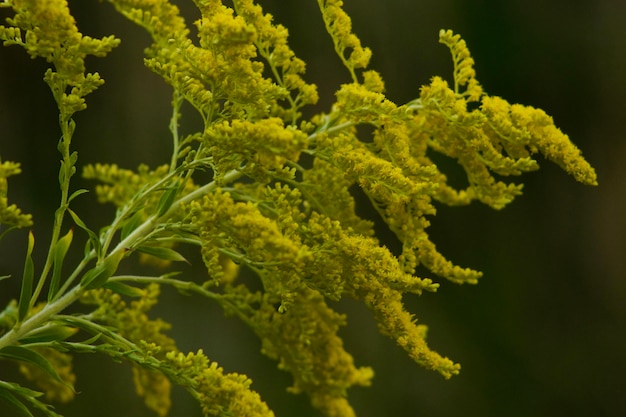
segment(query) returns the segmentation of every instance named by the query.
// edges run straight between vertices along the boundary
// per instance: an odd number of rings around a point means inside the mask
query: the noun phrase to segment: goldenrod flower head
[[[119,39],[112,36],[98,39],[83,35],[78,31],[75,20],[71,14],[66,0],[17,0],[10,3],[16,13],[14,17],[6,19],[11,28],[0,25],[0,38],[7,44],[17,44],[23,46],[32,58],[41,57],[54,66],[54,70],[49,69],[44,78],[50,87],[61,111],[62,120],[69,120],[72,114],[86,108],[84,97],[104,83],[97,73],[85,73],[84,59],[89,55],[103,57],[120,43]]]
[[[302,77],[305,71],[305,62],[295,56],[288,44],[288,31],[283,25],[272,23],[273,17],[269,14],[264,14],[260,5],[256,4],[251,0],[235,0],[234,5],[237,14],[245,19],[248,25],[252,26],[256,32],[255,44],[259,54],[266,60],[274,75],[278,84],[291,93],[282,99],[289,101],[289,107],[285,107],[276,103],[273,107],[272,114],[283,118],[293,124],[300,116],[299,109],[308,104],[315,104],[318,99],[317,87],[312,84],[307,84]]]
[[[148,408],[156,412],[159,417],[166,417],[171,407],[171,399],[170,395],[171,389],[171,382],[166,376],[159,372],[154,370],[143,368],[135,364],[132,369],[134,383],[137,395],[145,400],[144,402]]]
[[[342,8],[343,4],[343,0],[318,0],[318,4],[327,30],[333,41],[335,48],[337,54],[351,74],[353,81],[357,82],[356,69],[363,69],[367,67],[371,58],[372,53],[370,49],[362,47],[360,40],[352,31],[352,23],[350,17]]]
[[[483,92],[481,87],[476,78],[476,73],[474,69],[474,61],[464,40],[458,35],[449,30],[442,29],[439,34],[439,41],[447,46],[450,50],[452,55],[454,66],[453,77],[454,75],[454,89],[455,93],[460,94],[467,97],[468,101],[478,101]],[[461,94],[461,87],[465,87],[465,91]]]
[[[164,366],[171,368],[174,378],[186,381],[183,382],[199,402],[204,416],[220,416],[227,415],[247,417],[274,417],[273,413],[254,391],[250,390],[251,380],[245,376],[234,373],[224,374],[223,369],[214,362],[210,362],[200,349],[197,353],[190,352],[186,355],[180,352],[168,352],[164,361]]]
[[[216,123],[204,131],[203,142],[213,157],[218,175],[245,166],[249,170],[257,170],[261,168],[267,170],[277,170],[283,167],[286,162],[297,160],[301,151],[306,147],[306,135],[301,131],[291,127],[286,127],[280,118],[267,118],[256,122],[237,120]]]
[[[20,164],[9,161],[0,162],[0,225],[7,227],[7,230],[18,228],[23,228],[32,226],[33,223],[31,214],[25,214],[14,204],[8,205],[8,186],[7,177],[21,173]],[[4,234],[0,233],[0,237]]]

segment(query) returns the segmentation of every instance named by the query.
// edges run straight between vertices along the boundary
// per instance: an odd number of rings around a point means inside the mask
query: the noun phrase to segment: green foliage
[[[301,108],[317,103],[317,87],[305,82],[305,65],[288,46],[288,31],[251,0],[234,0],[233,9],[216,0],[195,0],[202,17],[195,24],[199,38],[193,41],[186,23],[168,0],[109,0],[120,13],[149,32],[154,42],[146,49],[145,65],[172,87],[172,156],[170,162],[153,169],[141,164],[136,171],[100,164],[83,166],[83,177],[101,182],[95,189],[98,201],[116,206],[116,216],[99,233],[81,219],[69,204],[87,190],[70,191],[79,156],[70,146],[75,130],[74,113],[86,109],[85,97],[104,83],[97,73],[86,73],[85,58],[90,55],[102,57],[120,43],[114,36],[96,39],[81,35],[65,0],[10,0],[2,4],[15,12],[0,29],[3,44],[23,46],[31,57],[43,57],[51,66],[44,76],[59,109],[61,167],[59,173],[60,198],[47,256],[39,271],[33,262],[34,234],[30,232],[19,300],[10,302],[0,314],[0,360],[17,362],[23,375],[45,392],[46,401],[65,402],[74,398],[71,358],[80,353],[97,353],[131,364],[138,396],[160,417],[169,414],[171,384],[179,384],[195,398],[206,416],[273,416],[245,375],[226,373],[201,351],[187,354],[179,351],[163,320],[149,318],[148,313],[157,302],[161,285],[217,303],[228,314],[239,318],[262,340],[262,352],[293,376],[292,393],[307,393],[313,406],[330,417],[355,415],[346,397],[350,386],[371,384],[372,368],[356,366],[337,333],[347,320],[327,303],[347,297],[360,301],[372,312],[382,333],[396,341],[415,362],[448,378],[458,373],[461,366],[427,347],[426,329],[403,305],[403,295],[437,291],[441,277],[457,283],[475,283],[482,273],[453,264],[440,253],[425,231],[436,211],[435,204],[464,205],[476,200],[499,210],[521,193],[522,185],[505,179],[539,168],[533,154],[541,153],[582,183],[596,185],[595,172],[545,112],[487,95],[478,83],[469,51],[461,36],[441,30],[440,41],[452,51],[454,88],[435,76],[415,100],[398,106],[385,96],[382,76],[368,67],[371,51],[361,45],[339,0],[317,1],[336,53],[351,76],[351,82],[338,87],[333,107],[306,121]],[[120,274],[120,264],[133,255],[164,268],[186,259],[177,248],[186,245],[200,250],[207,271],[200,283],[170,271],[160,276]],[[15,415],[60,415],[39,399],[43,394],[10,382],[0,381],[0,398]],[[359,187],[403,246],[397,257],[379,242],[371,222],[357,215],[354,188]],[[31,217],[7,202],[7,177],[19,173],[18,163],[0,163],[0,222],[7,230],[32,227]],[[467,175],[468,187],[456,190],[431,158],[435,152],[455,159]],[[178,128],[182,103],[188,102],[204,122],[201,129],[181,138]],[[76,229],[88,235],[83,258],[73,266],[67,259]],[[241,265],[252,271],[260,284],[248,286],[238,273]],[[419,266],[431,272],[433,279],[415,276]],[[210,172],[210,181],[198,182],[197,171]]]
[[[34,246],[34,237],[31,231],[29,235],[28,245],[22,280],[22,284],[19,302],[18,313],[18,321],[22,321],[25,317],[30,307],[33,287],[34,273],[34,265],[32,257],[32,254]]]

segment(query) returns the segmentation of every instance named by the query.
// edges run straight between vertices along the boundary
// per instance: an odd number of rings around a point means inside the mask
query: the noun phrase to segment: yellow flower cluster
[[[7,177],[21,173],[20,164],[9,161],[0,162],[0,225],[8,228],[7,231],[16,228],[22,228],[29,227],[33,224],[31,215],[22,213],[22,211],[14,204],[8,205],[8,186]],[[4,233],[0,233],[0,237],[2,237]]]
[[[152,170],[142,164],[135,172],[112,165],[88,165],[82,175],[103,183],[95,188],[99,201],[116,205],[116,220],[98,236],[89,230],[90,242],[86,257],[66,283],[70,283],[95,256],[116,262],[107,276],[87,272],[79,285],[50,300],[59,304],[97,286],[105,287],[82,294],[82,301],[97,307],[77,326],[98,335],[91,345],[58,340],[61,347],[98,350],[133,362],[135,387],[147,406],[163,417],[169,411],[171,382],[183,386],[200,402],[204,416],[273,416],[244,375],[227,374],[200,351],[186,355],[178,351],[172,339],[164,334],[169,324],[148,318],[148,310],[157,302],[158,284],[139,289],[120,282],[167,284],[205,296],[245,322],[261,339],[263,352],[293,376],[292,393],[306,393],[314,406],[330,417],[355,416],[346,396],[350,387],[369,385],[374,373],[369,367],[357,367],[337,333],[347,320],[326,303],[350,296],[371,309],[381,332],[396,341],[415,362],[448,378],[458,373],[461,366],[427,347],[426,328],[403,306],[403,295],[437,291],[438,284],[431,278],[415,276],[419,268],[456,283],[476,283],[482,273],[453,264],[440,253],[426,231],[438,204],[463,205],[477,200],[499,210],[521,193],[522,185],[503,179],[539,168],[533,155],[539,152],[585,184],[597,184],[596,174],[578,150],[543,111],[486,95],[476,78],[473,60],[465,42],[451,31],[440,31],[439,40],[451,50],[454,86],[435,76],[415,100],[400,106],[386,98],[383,77],[367,68],[372,52],[361,45],[340,0],[318,0],[319,9],[336,51],[353,79],[339,88],[330,112],[302,121],[302,107],[317,102],[316,86],[304,82],[305,65],[288,46],[288,31],[251,0],[233,0],[231,8],[219,0],[194,0],[201,16],[195,23],[198,39],[194,41],[177,7],[168,0],[110,0],[119,12],[150,32],[153,42],[146,51],[146,65],[174,88],[174,113],[169,125],[175,146],[170,163]],[[55,66],[45,74],[61,112],[63,165],[61,175],[63,197],[56,224],[63,225],[63,212],[74,196],[67,193],[78,156],[68,148],[74,127],[70,115],[86,106],[83,97],[103,83],[97,74],[85,74],[84,60],[87,55],[103,56],[120,41],[110,37],[98,40],[80,35],[65,0],[10,0],[16,15],[0,28],[0,38],[7,44],[18,44]],[[167,274],[161,277],[113,275],[120,258],[134,251],[160,256],[164,263],[185,259],[171,248],[184,242],[199,247],[209,276],[201,286]],[[377,240],[373,223],[357,214],[355,190],[364,195],[403,247],[396,256]],[[29,227],[31,219],[6,202],[6,178],[19,172],[18,164],[0,163],[0,222],[11,227]],[[446,174],[430,159],[435,152],[456,160],[467,175],[467,187],[450,186]],[[205,123],[197,132],[179,139],[178,126],[182,101],[190,103]],[[70,383],[73,377],[66,356],[44,352]],[[68,238],[63,238],[50,267],[59,281]],[[257,275],[259,283],[249,286],[236,280],[240,265]],[[71,395],[46,386],[46,390],[63,401]],[[130,303],[113,291],[139,297]],[[76,223],[86,229],[73,211],[69,211]],[[98,285],[84,278],[104,278]],[[119,230],[120,244],[111,250]],[[30,377],[36,377],[27,366],[23,370]],[[31,289],[24,287],[26,304]]]
[[[224,110],[236,117],[242,117],[245,113],[247,118],[254,119],[268,116],[277,99],[284,98],[288,92],[263,75],[264,64],[254,59],[258,53],[254,43],[257,31],[240,16],[233,16],[233,10],[223,5],[221,1],[198,1],[202,17],[196,24],[199,32],[202,60],[196,60],[196,66],[212,72],[204,75],[211,85],[214,98],[218,100],[227,100]]]
[[[451,204],[466,204],[472,199],[468,191],[458,192],[447,186],[445,177],[430,160],[426,153],[431,141],[424,129],[422,114],[409,106],[397,106],[382,95],[357,84],[343,85],[338,94],[338,102],[334,110],[341,118],[336,124],[346,120],[350,123],[369,124],[375,126],[371,138],[359,137],[356,129],[342,131],[331,134],[317,134],[312,143],[316,156],[335,168],[346,179],[345,188],[357,184],[364,190],[381,216],[404,245],[400,261],[403,270],[412,274],[420,263],[436,274],[457,282],[475,282],[481,273],[454,265],[439,254],[425,231],[429,224],[426,216],[436,214],[431,200],[436,199]]]
[[[289,298],[288,292],[292,285],[287,269],[296,270],[303,267],[306,259],[309,255],[306,247],[297,247],[291,239],[283,234],[279,225],[271,219],[264,216],[255,204],[248,202],[236,202],[229,194],[218,191],[200,201],[194,201],[188,209],[187,222],[199,229],[197,233],[202,243],[202,253],[211,273],[222,273],[217,264],[217,253],[225,255],[237,263],[242,263],[252,268],[262,270],[272,277],[267,285],[279,288],[285,288],[284,295],[285,299]]]
[[[337,99],[334,110],[345,117],[357,123],[373,123],[381,117],[391,118],[397,109],[396,105],[385,97],[384,93],[375,91],[375,90],[383,88],[376,79],[375,72],[369,71],[365,74],[371,74],[367,80],[371,86],[364,84],[354,83],[342,85],[339,91],[336,93]]]
[[[301,151],[307,147],[307,136],[301,131],[290,126],[285,127],[282,120],[275,117],[271,117],[254,122],[243,120],[226,121],[214,124],[205,130],[202,140],[204,145],[212,156],[215,171],[218,178],[228,171],[242,167],[244,172],[251,175],[280,170],[284,167],[287,161],[297,161]]]
[[[340,87],[331,113],[314,118],[314,126],[298,129],[295,123],[302,105],[316,101],[314,91],[300,78],[305,68],[286,45],[287,31],[250,0],[234,1],[234,11],[216,0],[197,1],[202,17],[197,23],[200,46],[161,27],[161,20],[141,14],[141,20],[156,38],[147,63],[198,109],[206,122],[202,134],[190,137],[199,144],[197,154],[191,151],[188,158],[205,158],[213,172],[214,188],[182,205],[183,230],[199,240],[209,277],[202,288],[217,286],[224,293],[212,295],[228,312],[242,318],[261,338],[264,352],[294,376],[293,392],[307,392],[313,405],[329,416],[353,415],[345,393],[351,386],[368,384],[372,374],[370,368],[356,368],[352,357],[344,350],[336,332],[345,320],[327,306],[325,299],[338,300],[345,295],[362,301],[373,313],[382,332],[395,340],[418,363],[447,377],[459,373],[459,365],[431,350],[425,342],[427,328],[403,307],[402,294],[436,290],[439,284],[413,275],[419,266],[456,283],[475,283],[482,273],[453,264],[439,253],[426,231],[437,202],[458,206],[476,200],[500,209],[521,192],[521,186],[494,178],[518,174],[538,168],[531,154],[540,151],[586,183],[594,183],[594,173],[576,149],[543,112],[485,95],[475,77],[473,61],[464,41],[450,31],[441,31],[439,40],[450,48],[454,65],[454,89],[438,76],[422,89],[419,99],[399,106],[384,97],[384,82],[376,71],[365,71],[360,84],[354,69],[367,67],[370,51],[360,46],[340,1],[318,1],[336,49],[353,76],[353,82]],[[111,183],[98,191],[101,198],[124,205],[140,187],[166,173],[140,174],[102,166],[89,168],[85,174]],[[395,257],[375,239],[372,223],[357,216],[351,188],[359,186],[402,244],[402,253]],[[433,150],[457,160],[467,173],[469,187],[458,190],[448,184],[446,175],[429,158]],[[259,293],[237,284],[233,265],[244,265],[257,274],[264,289]],[[265,59],[274,76],[274,82],[263,77],[263,67],[256,54]],[[236,171],[256,181],[231,184]],[[359,125],[371,125],[370,137],[364,137]],[[313,157],[312,163],[301,163],[305,153]],[[136,0],[132,7],[138,7],[147,0]]]
[[[441,78],[435,77],[430,85],[423,87],[420,97],[424,110],[416,115],[415,122],[430,148],[454,159],[464,168],[470,185],[463,193],[464,199],[474,198],[496,209],[502,208],[520,194],[523,185],[496,180],[491,172],[503,176],[518,175],[538,168],[537,162],[530,156],[534,153],[541,153],[547,158],[555,162],[581,182],[592,185],[597,184],[595,172],[581,155],[580,151],[554,124],[551,118],[542,111],[528,106],[512,105],[498,97],[482,96],[480,108],[469,111],[465,100],[451,90]]]
[[[159,371],[137,365],[134,365],[132,369],[133,379],[137,395],[143,399],[146,406],[150,409],[156,412],[159,417],[166,417],[171,407],[171,381]]]
[[[371,58],[372,53],[370,49],[362,47],[360,40],[352,31],[352,23],[350,17],[342,8],[343,4],[343,0],[318,0],[318,4],[327,30],[333,41],[336,53],[350,72],[353,81],[358,82],[355,69],[362,69],[367,67]]]
[[[273,413],[261,399],[259,395],[250,389],[252,381],[244,375],[234,373],[224,374],[223,369],[214,362],[210,362],[200,349],[198,352],[185,354],[178,352],[169,352],[162,364],[172,369],[173,379],[177,380],[184,386],[189,389],[202,406],[203,416],[230,416],[253,417],[274,417]]]
[[[402,293],[410,293],[421,294],[424,290],[433,292],[439,287],[429,279],[421,279],[403,271],[400,261],[374,239],[351,233],[342,229],[339,223],[312,215],[307,232],[311,235],[309,239],[323,242],[315,253],[318,257],[314,263],[321,267],[319,272],[312,274],[309,285],[323,292],[329,280],[335,288],[340,288],[348,295],[364,302],[374,313],[381,331],[398,342],[409,354],[412,358],[425,367],[439,371],[443,375],[448,377],[458,372],[458,366],[428,349],[425,340],[425,326],[417,326],[414,319],[404,308],[402,302]]]
[[[262,350],[264,354],[279,361],[279,368],[288,371],[293,375],[294,385],[288,390],[294,393],[307,392],[313,406],[321,410],[325,415],[333,417],[349,417],[355,415],[346,398],[348,388],[355,385],[369,385],[374,372],[368,367],[356,368],[351,355],[344,350],[342,340],[337,334],[339,327],[345,324],[345,318],[328,307],[322,295],[316,291],[301,285],[295,296],[296,302],[284,313],[279,312],[273,304],[271,295],[266,293],[257,309],[245,320],[262,340]]]
[[[83,35],[78,31],[75,20],[71,14],[66,0],[12,0],[10,3],[16,15],[6,20],[11,27],[0,26],[0,38],[6,44],[15,44],[23,46],[32,58],[43,57],[54,66],[54,70],[50,69],[46,72],[44,79],[50,87],[59,107],[63,121],[69,120],[72,114],[86,108],[84,97],[104,83],[97,73],[85,73],[84,59],[89,55],[103,57],[119,44],[119,40],[112,36],[98,39]],[[70,93],[65,93],[69,87]]]
[[[313,256],[325,252],[322,236],[310,236],[310,246],[302,242],[304,226],[296,222],[305,220],[294,201],[299,201],[299,192],[283,185],[273,189],[257,190],[259,197],[263,202],[258,206],[244,202],[236,202],[231,195],[218,192],[200,202],[193,202],[190,208],[190,223],[200,225],[199,235],[202,239],[205,256],[217,248],[236,262],[244,264],[258,273],[264,285],[264,294],[253,294],[244,286],[225,286],[226,310],[242,318],[261,338],[265,354],[279,361],[279,366],[293,374],[294,380],[293,392],[306,392],[310,397],[313,405],[333,416],[352,415],[352,410],[344,397],[349,386],[368,384],[372,370],[355,368],[351,356],[343,350],[341,339],[336,334],[345,319],[328,308],[321,293],[311,287],[318,285],[320,290],[335,291],[335,296],[328,294],[332,298],[339,298],[341,285],[334,285],[331,274],[340,280],[340,274],[321,256]],[[312,247],[314,238],[319,240],[318,247]],[[233,193],[236,197],[242,190],[236,188]],[[334,259],[335,263],[341,265],[342,260]]]
[[[262,7],[251,0],[235,0],[234,7],[238,15],[244,18],[247,24],[254,28],[256,34],[255,43],[259,53],[268,63],[278,84],[290,92],[286,98],[290,104],[289,108],[274,104],[271,114],[281,117],[293,125],[301,115],[299,109],[308,104],[314,104],[318,101],[317,87],[304,81],[301,76],[305,71],[305,62],[297,58],[287,43],[288,31],[284,26],[272,24],[272,15],[263,13]]]
[[[293,392],[307,392],[313,405],[330,416],[351,415],[352,411],[344,397],[349,386],[368,384],[372,372],[367,368],[355,368],[352,357],[343,350],[337,331],[345,319],[331,310],[324,301],[324,297],[336,300],[345,295],[361,300],[374,312],[382,331],[398,341],[417,362],[447,377],[458,372],[458,366],[428,349],[424,340],[425,326],[416,326],[414,318],[403,308],[402,293],[409,292],[420,294],[423,290],[434,291],[438,286],[428,279],[420,279],[404,272],[399,260],[373,238],[359,234],[317,211],[317,205],[301,212],[305,206],[302,196],[315,189],[315,195],[323,195],[323,185],[304,182],[303,193],[280,183],[273,187],[236,187],[228,194],[217,192],[189,205],[189,224],[199,226],[205,259],[213,257],[216,251],[257,272],[264,288],[263,294],[252,294],[243,286],[225,286],[227,310],[243,319],[262,338],[264,354],[278,360],[280,367],[292,373],[294,380]],[[252,195],[258,203],[234,200],[244,195],[249,199]],[[365,230],[372,227],[367,223],[355,223]],[[315,203],[317,199],[311,198],[306,203]]]
[[[134,351],[123,353],[125,357],[134,362],[133,379],[136,386],[137,394],[143,398],[146,405],[160,416],[165,417],[171,406],[170,392],[172,382],[186,388],[200,404],[204,416],[219,416],[228,415],[246,417],[269,417],[274,415],[256,393],[250,389],[251,381],[246,376],[234,373],[224,374],[222,369],[214,362],[210,362],[201,350],[196,353],[184,354],[177,349],[173,340],[163,333],[170,328],[169,324],[159,319],[153,320],[149,319],[147,313],[156,303],[160,291],[158,284],[150,284],[136,301],[128,303],[117,294],[107,289],[90,290],[81,298],[85,304],[93,304],[98,307],[91,315],[93,320],[103,324],[134,344]]]
[[[304,172],[302,184],[298,185],[306,204],[319,213],[337,221],[346,229],[365,236],[372,236],[374,232],[372,221],[360,217],[355,213],[356,205],[355,199],[348,189],[353,182],[344,175],[344,170],[320,158],[315,158],[312,167]]]
[[[476,74],[474,68],[474,61],[470,54],[465,41],[458,34],[454,34],[451,30],[441,30],[439,34],[439,39],[440,43],[445,44],[450,49],[454,65],[453,75],[454,77],[454,92],[461,95],[461,87],[466,87],[462,95],[467,97],[468,101],[477,101],[483,93],[482,89],[476,78]]]
[[[524,154],[526,149],[531,153],[541,153],[548,159],[556,163],[579,182],[590,185],[597,185],[597,178],[594,170],[582,156],[580,150],[570,142],[569,138],[556,127],[551,117],[546,114],[543,110],[518,104],[511,104],[498,97],[483,97],[481,109],[486,116],[489,133],[500,138],[502,146],[514,157],[517,153]]]
[[[189,31],[179,13],[178,9],[165,0],[111,0],[115,7],[132,20],[146,28],[153,35],[154,42],[148,50],[147,66],[160,75],[178,91],[200,112],[207,126],[213,121],[220,118],[237,118],[256,119],[272,116],[280,117],[293,124],[300,115],[298,110],[303,106],[317,101],[316,87],[305,83],[300,76],[304,71],[304,63],[295,57],[286,42],[287,32],[284,27],[271,25],[271,15],[264,15],[261,8],[250,1],[236,1],[237,15],[220,1],[206,0],[196,2],[202,16],[195,24],[198,31],[199,47],[188,38]],[[264,64],[257,59],[257,54],[266,59],[275,77],[275,82],[263,76]]]

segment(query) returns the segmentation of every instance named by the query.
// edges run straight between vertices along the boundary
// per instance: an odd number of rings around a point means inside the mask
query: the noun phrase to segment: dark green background
[[[546,0],[506,1],[470,1],[346,0],[357,35],[375,52],[371,67],[380,71],[387,82],[388,97],[399,104],[414,98],[433,75],[449,76],[452,68],[448,50],[437,42],[439,28],[449,28],[464,36],[475,58],[478,77],[489,94],[545,109],[574,141],[598,172],[600,187],[583,187],[550,163],[541,160],[542,171],[524,176],[525,194],[499,213],[476,204],[463,208],[441,208],[430,230],[435,243],[452,261],[485,271],[479,286],[457,286],[443,282],[438,294],[406,299],[408,305],[421,321],[430,325],[430,345],[462,364],[462,374],[448,381],[413,364],[394,343],[379,335],[367,309],[349,300],[336,307],[351,314],[343,336],[358,365],[373,365],[377,375],[371,388],[351,390],[352,401],[359,417],[461,417],[626,416],[626,172],[625,110],[626,2],[613,0],[585,1]],[[78,128],[73,145],[79,152],[79,163],[114,162],[131,169],[143,161],[153,166],[169,161],[169,88],[155,75],[143,68],[140,52],[150,42],[147,35],[114,13],[111,6],[94,1],[70,1],[82,32],[94,36],[117,34],[123,42],[107,59],[89,59],[89,71],[99,71],[107,83],[88,99],[89,110],[77,115]],[[36,216],[37,256],[42,259],[49,236],[50,221],[58,199],[56,143],[59,135],[54,104],[42,78],[46,63],[30,60],[22,49],[0,48],[0,156],[23,163],[23,174],[10,180],[10,199]],[[283,391],[291,379],[258,353],[260,343],[237,320],[223,319],[220,311],[200,300],[166,292],[159,312],[175,324],[172,333],[183,350],[202,349],[228,371],[250,374],[257,389],[279,416],[317,416],[302,396],[292,396]],[[320,85],[321,102],[316,111],[326,110],[338,85],[348,80],[324,33],[315,1],[274,0],[261,3],[291,30],[293,48],[308,64],[308,79]],[[74,405],[58,407],[69,416],[129,416],[150,415],[132,393],[129,370],[104,358],[94,356],[77,358],[80,394]],[[0,242],[0,275],[13,274],[15,278],[0,283],[0,302],[17,296],[27,234],[19,231]],[[75,204],[89,224],[97,228],[109,223],[113,209],[98,207],[89,194]],[[199,411],[183,392],[177,391],[171,416],[200,416]],[[190,22],[199,17],[193,7],[186,3],[182,8]],[[187,127],[198,123],[192,116],[186,117]],[[2,378],[10,367],[0,363]],[[77,180],[76,187],[94,185]]]

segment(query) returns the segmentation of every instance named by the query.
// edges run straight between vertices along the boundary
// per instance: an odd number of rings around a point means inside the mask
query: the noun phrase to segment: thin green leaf
[[[80,189],[78,190],[77,190],[70,195],[68,199],[68,204],[74,199],[80,195],[90,192],[86,189]]]
[[[23,403],[19,400],[8,390],[3,387],[0,387],[0,399],[4,400],[3,403],[5,403],[10,409],[10,415],[24,416],[29,417],[34,417],[33,415]]]
[[[182,274],[182,272],[180,271],[171,271],[173,272],[166,273],[162,275],[159,276],[159,278],[164,279],[170,279]]]
[[[111,276],[115,273],[120,262],[126,252],[124,251],[120,251],[108,256],[105,260],[90,270],[86,272],[81,280],[81,285],[86,289],[93,289],[102,287]]]
[[[0,389],[4,389],[8,391],[19,395],[23,397],[29,397],[35,399],[40,397],[44,395],[42,392],[36,391],[22,386],[16,383],[8,382],[4,381],[0,381]]]
[[[166,247],[156,246],[140,246],[135,249],[136,251],[150,255],[158,258],[163,260],[172,261],[177,261],[189,263],[181,254],[174,250]]]
[[[63,325],[51,324],[31,332],[19,340],[20,343],[24,345],[35,343],[49,342],[54,341],[60,341],[65,340],[75,334],[78,330],[77,328]]]
[[[89,345],[80,343],[68,342],[59,342],[57,343],[65,352],[82,353],[94,353],[98,351],[98,346]]]
[[[92,242],[91,240],[87,240],[85,244],[84,251],[84,257],[87,258],[91,252],[92,250]]]
[[[68,233],[60,239],[57,242],[54,249],[53,262],[53,273],[48,294],[48,301],[51,301],[55,297],[60,286],[63,262],[73,238],[73,231],[71,228]]]
[[[22,321],[27,315],[32,295],[32,290],[34,275],[34,264],[32,258],[32,253],[34,246],[34,236],[31,230],[29,233],[28,248],[24,267],[22,284],[20,298],[19,302],[18,321]]]
[[[142,216],[142,212],[141,210],[134,213],[124,224],[121,231],[121,240],[123,240],[131,233],[141,224]]]
[[[56,349],[60,351],[65,353],[69,352],[78,353],[95,353],[98,349],[98,345],[93,344],[102,337],[100,333],[82,342],[75,342],[59,341],[54,343]]]
[[[116,349],[116,347],[108,343],[102,343],[97,345],[93,343],[99,339],[107,339],[101,333],[83,342],[57,342],[56,344],[59,349],[64,349],[65,352],[82,353],[87,353],[106,352],[106,350],[110,348],[114,350]],[[119,349],[118,345],[117,349]]]
[[[0,276],[0,281],[1,281],[5,279],[8,279],[12,276],[10,275],[6,275],[4,276]]]
[[[140,297],[145,295],[145,290],[135,287],[116,281],[109,281],[104,284],[105,288],[109,289],[114,292],[124,295],[132,297]]]
[[[0,400],[5,399],[6,403],[10,404],[11,409],[16,411],[20,415],[32,415],[28,409],[26,410],[28,414],[23,414],[22,406],[26,408],[29,406],[34,409],[38,410],[48,417],[64,417],[52,410],[53,407],[38,400],[38,398],[44,395],[42,392],[35,391],[21,386],[18,384],[0,381],[0,391],[11,395],[16,394],[14,397],[20,404],[18,405],[5,396],[0,393]],[[6,411],[3,407],[1,411]],[[11,416],[15,416],[15,414],[11,414]],[[5,412],[1,415],[4,416]]]
[[[172,205],[175,200],[176,196],[178,192],[178,184],[177,182],[166,189],[162,195],[158,203],[157,208],[157,217],[159,217],[166,213]]]
[[[101,334],[97,334],[82,342],[81,343],[85,345],[92,345],[101,338]]]
[[[78,216],[75,212],[68,207],[67,210],[70,214],[75,223],[82,229],[86,231],[89,237],[89,241],[93,246],[93,250],[94,248],[99,259],[102,250],[101,243],[97,235],[90,229],[86,225]]]
[[[52,365],[45,357],[33,350],[22,346],[12,346],[10,345],[0,349],[0,357],[29,363],[38,367],[50,375],[56,380],[64,384],[69,386],[58,374]]]
[[[66,349],[76,344],[83,345],[92,345],[102,337],[103,335],[100,327],[89,321],[83,320],[77,320],[72,316],[63,316],[58,320],[67,323],[71,326],[81,329],[89,333],[93,334],[95,335],[81,342],[70,342],[60,341],[54,344],[57,346],[65,346]]]

